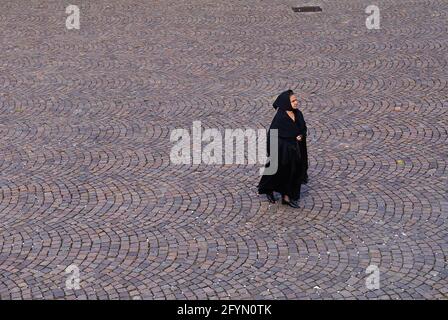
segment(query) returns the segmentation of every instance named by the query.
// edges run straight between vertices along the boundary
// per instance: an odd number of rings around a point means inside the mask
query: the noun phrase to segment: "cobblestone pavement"
[[[446,0],[376,1],[381,13],[381,30],[368,30],[365,26],[367,1],[313,1],[324,9],[318,13],[295,13],[290,8],[305,1],[146,1],[142,0],[86,1],[28,1],[2,0],[0,12],[0,298],[125,299],[310,299],[347,298],[376,299],[425,298],[448,299],[447,175],[448,5]],[[203,128],[265,128],[273,118],[272,98],[289,87],[296,91],[309,128],[310,183],[302,188],[301,209],[297,210],[281,205],[271,205],[256,193],[259,165],[174,165],[170,163],[170,132],[175,128],[190,129],[194,120],[201,120]],[[67,4],[79,4],[81,12],[81,30],[66,30]],[[366,269],[370,264],[380,267],[380,289],[368,289]],[[73,264],[80,269],[80,290],[65,287],[73,273],[67,274],[64,268]]]

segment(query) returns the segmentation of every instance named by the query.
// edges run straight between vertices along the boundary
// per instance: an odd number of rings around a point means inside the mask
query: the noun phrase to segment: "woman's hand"
[[[302,141],[302,135],[300,135],[295,138],[299,141]]]

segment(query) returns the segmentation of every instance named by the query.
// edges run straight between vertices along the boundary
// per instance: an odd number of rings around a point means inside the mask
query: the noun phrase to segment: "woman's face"
[[[291,95],[290,98],[291,105],[293,109],[298,109],[298,101],[296,96],[295,95]]]

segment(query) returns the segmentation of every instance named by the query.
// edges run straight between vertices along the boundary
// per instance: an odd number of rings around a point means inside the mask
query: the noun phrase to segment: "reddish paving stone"
[[[381,30],[367,30],[365,9],[371,1],[320,1],[322,13],[294,13],[284,1],[191,1],[184,3],[169,1],[81,1],[81,30],[68,30],[64,27],[66,15],[58,0],[29,3],[5,0],[0,3],[1,52],[0,77],[0,299],[353,299],[448,298],[447,175],[447,96],[448,4],[443,0],[376,2],[381,11]],[[309,128],[310,182],[303,190],[300,210],[270,204],[256,194],[259,167],[251,165],[195,166],[172,165],[169,159],[171,129],[190,129],[193,121],[201,120],[204,128],[264,128],[273,117],[272,97],[289,87],[297,91]],[[381,281],[378,291],[365,288],[366,268],[372,264],[379,266]],[[74,264],[80,268],[80,290],[67,289],[65,267]]]

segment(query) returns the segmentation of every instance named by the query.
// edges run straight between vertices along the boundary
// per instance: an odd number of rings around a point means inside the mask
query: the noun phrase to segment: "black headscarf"
[[[294,110],[291,105],[290,98],[290,97],[293,93],[293,91],[292,90],[288,90],[283,92],[278,96],[273,104],[274,109],[275,109],[279,108],[280,110],[287,111],[292,111]]]
[[[277,98],[273,104],[273,107],[278,110],[271,124],[270,129],[278,129],[279,137],[284,138],[292,138],[293,140],[301,133],[300,129],[294,121],[287,115],[286,111],[292,111],[297,114],[296,110],[292,108],[290,100],[290,96],[293,94],[293,90],[288,90],[281,93]]]

